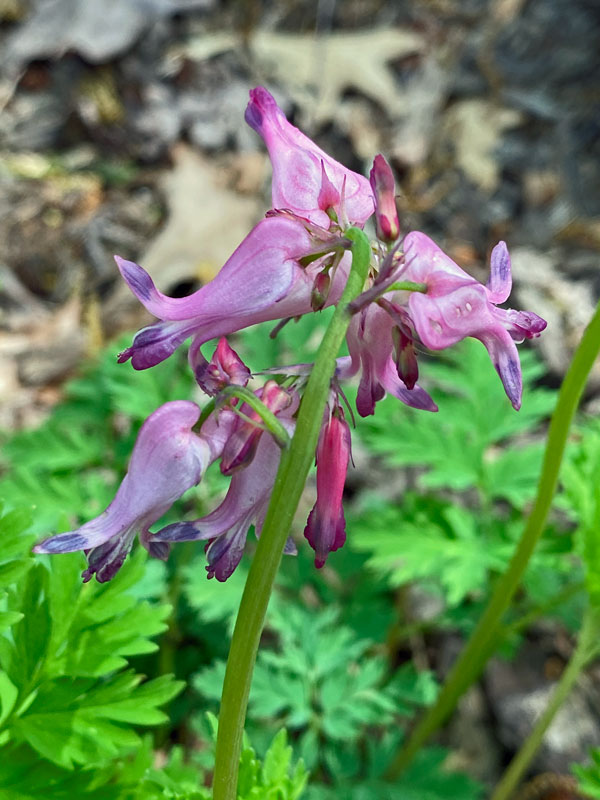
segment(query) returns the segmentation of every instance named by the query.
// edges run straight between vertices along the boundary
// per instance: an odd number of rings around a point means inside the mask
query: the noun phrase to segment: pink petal
[[[490,275],[487,285],[490,301],[496,304],[505,302],[510,295],[512,284],[510,256],[505,241],[500,241],[492,251],[490,261]]]
[[[344,178],[346,179],[345,198],[345,208],[351,222],[361,225],[372,215],[374,209],[372,193],[366,178],[346,168],[331,158],[297,128],[290,124],[270,93],[261,86],[250,91],[250,100],[245,113],[246,122],[263,137],[269,153],[273,168],[272,196],[274,208],[287,208],[328,229],[330,222],[329,216],[319,207],[319,199],[322,188],[322,163],[333,187],[341,195]]]
[[[230,316],[250,315],[280,300],[290,289],[297,266],[294,261],[312,248],[312,244],[308,235],[300,222],[284,217],[272,217],[260,221],[235,251],[212,281],[191,295],[183,298],[170,298],[156,289],[150,277],[139,265],[116,256],[116,260],[123,277],[132,291],[149,312],[162,320],[181,321],[198,318],[201,325],[221,320],[226,311]]]
[[[75,531],[59,534],[44,540],[33,549],[37,553],[61,553],[84,549],[89,550],[90,568],[87,579],[98,566],[98,580],[105,580],[113,576],[122,563],[129,550],[136,531],[143,531],[167,511],[170,506],[189,488],[199,482],[211,459],[211,450],[208,443],[191,431],[200,416],[200,410],[194,403],[186,401],[173,401],[163,405],[148,418],[139,432],[129,464],[129,469],[109,507],[98,517],[85,524]]]
[[[516,346],[510,335],[505,329],[498,325],[496,328],[488,330],[477,337],[482,341],[489,353],[495,368],[501,379],[506,392],[515,410],[519,410],[521,406],[522,390],[522,378],[519,358]]]

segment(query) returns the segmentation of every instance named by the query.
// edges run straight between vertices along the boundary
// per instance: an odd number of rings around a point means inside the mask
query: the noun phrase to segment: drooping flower
[[[279,446],[272,437],[257,427],[258,440],[253,458],[234,473],[224,500],[215,510],[200,519],[175,523],[165,527],[151,538],[157,542],[208,541],[207,552],[207,570],[209,578],[214,577],[224,582],[234,571],[242,557],[249,528],[253,523],[258,537],[260,535],[278,467],[281,453]],[[277,413],[278,419],[292,436],[296,422],[291,418],[298,405],[297,398],[292,397],[291,402]],[[296,548],[289,539],[285,552],[294,553]]]
[[[342,503],[343,492],[351,450],[351,441],[350,430],[341,407],[335,399],[332,411],[327,408],[318,443],[316,457],[317,500],[309,515],[304,533],[306,538],[315,552],[315,565],[318,569],[324,565],[329,553],[342,547],[346,540],[345,521]]]
[[[267,147],[273,168],[272,195],[274,208],[289,209],[298,215],[326,228],[330,226],[331,220],[327,213],[328,208],[336,208],[343,194],[345,212],[351,223],[362,226],[374,211],[373,195],[368,181],[365,177],[346,168],[330,157],[305,135],[289,122],[270,93],[261,86],[250,91],[250,100],[245,113],[246,122],[262,136]]]
[[[332,159],[288,122],[270,94],[259,87],[252,92],[245,118],[265,139],[273,164],[273,211],[251,231],[212,281],[188,297],[171,298],[158,291],[149,275],[139,265],[116,256],[116,262],[127,284],[146,309],[160,320],[137,333],[131,346],[120,354],[119,362],[130,360],[135,369],[146,369],[169,357],[185,340],[193,336],[197,348],[210,339],[229,334],[260,322],[290,318],[311,312],[315,306],[315,289],[319,295],[317,308],[336,303],[342,293],[350,262],[349,255],[340,253],[341,232],[326,212],[334,205],[339,214],[360,225],[374,212],[373,195],[368,181]],[[308,255],[309,263],[300,263]],[[324,255],[311,260],[315,253]]]
[[[361,376],[357,396],[357,411],[363,417],[374,414],[376,403],[384,397],[386,392],[393,395],[407,405],[422,410],[437,411],[437,406],[424,389],[414,383],[410,389],[400,376],[395,358],[395,344],[393,336],[394,322],[392,317],[376,303],[372,303],[353,317],[348,330],[347,339],[350,357],[338,359],[337,378],[346,379],[361,371]]]
[[[427,288],[425,293],[412,292],[408,301],[410,318],[422,342],[433,351],[448,347],[469,336],[479,339],[486,347],[514,408],[519,409],[521,404],[522,386],[520,363],[515,343],[538,336],[546,327],[546,322],[534,313],[497,308],[497,304],[505,302],[509,295],[512,285],[509,253],[505,243],[501,241],[493,250],[491,256],[491,275],[485,287],[465,272],[428,237],[421,232],[411,232],[404,239],[406,267],[403,278],[425,284]]]
[[[84,581],[88,581],[95,573],[99,582],[110,580],[122,565],[132,546],[136,533],[140,533],[141,540],[153,555],[165,558],[168,550],[149,537],[149,527],[164,514],[185,491],[199,482],[208,465],[219,456],[228,434],[227,420],[220,426],[212,425],[203,437],[191,431],[201,414],[197,405],[188,401],[172,401],[161,406],[145,421],[138,435],[126,474],[113,501],[101,515],[75,530],[47,538],[33,549],[39,553],[64,553],[85,549],[89,566],[83,573]]]
[[[261,424],[261,417],[256,411],[243,404],[240,410],[246,419],[240,418],[224,446],[221,461],[221,472],[225,475],[230,475],[239,469],[249,464],[254,457],[259,442],[264,432]],[[255,393],[267,409],[277,417],[284,415],[290,417],[296,410],[298,406],[298,397],[296,393],[288,392],[271,379],[263,387]]]

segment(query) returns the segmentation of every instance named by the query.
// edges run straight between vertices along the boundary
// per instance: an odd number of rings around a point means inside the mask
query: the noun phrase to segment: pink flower
[[[337,212],[342,194],[346,213],[350,222],[362,226],[374,211],[373,197],[369,183],[366,178],[344,167],[329,156],[299,130],[290,124],[270,93],[262,86],[250,91],[250,100],[245,113],[246,122],[263,137],[268,150],[273,168],[272,196],[274,209],[289,209],[296,214],[328,229],[331,220],[327,213],[329,207]]]
[[[171,355],[187,338],[194,336],[193,354],[206,341],[229,334],[260,322],[296,316],[310,312],[313,285],[321,267],[318,260],[305,267],[298,260],[314,249],[314,242],[302,221],[283,216],[274,216],[261,221],[244,240],[212,281],[188,297],[171,298],[158,291],[149,275],[138,264],[115,257],[123,278],[147,310],[163,321],[138,331],[131,346],[119,355],[120,363],[131,359],[134,368],[141,369],[152,367]],[[327,299],[328,305],[338,301],[346,278],[349,258],[346,254],[338,268]]]
[[[363,417],[374,414],[376,402],[382,399],[387,391],[409,406],[419,409],[437,411],[437,406],[425,390],[415,384],[409,389],[404,381],[399,377],[398,367],[394,358],[395,344],[393,337],[394,322],[389,314],[376,303],[372,303],[355,315],[350,324],[347,336],[350,358],[338,359],[337,378],[342,379],[348,378],[362,370],[357,396],[357,411]]]
[[[207,540],[208,578],[215,577],[220,581],[225,581],[234,571],[242,557],[249,528],[254,523],[257,536],[260,535],[278,467],[281,451],[274,439],[259,428],[255,428],[258,436],[254,457],[235,472],[224,500],[214,511],[199,519],[170,524],[151,538],[156,542],[173,542]],[[296,396],[292,396],[289,403],[276,415],[289,434],[293,434],[295,423],[291,416],[297,408],[298,400]],[[295,547],[289,539],[284,552],[295,553]],[[247,424],[240,420],[243,426]]]
[[[236,426],[229,437],[224,447],[221,462],[221,472],[225,475],[230,475],[242,467],[247,466],[254,457],[259,441],[262,437],[263,431],[259,414],[243,403],[240,410],[246,419],[240,418]],[[291,393],[282,388],[275,381],[270,380],[255,394],[274,415],[289,417],[294,413],[298,406],[298,398],[296,393]]]
[[[345,420],[342,409],[336,401],[333,411],[326,410],[326,417],[321,430],[316,454],[317,474],[317,500],[309,515],[304,534],[311,546],[315,551],[315,565],[318,569],[324,565],[329,553],[342,547],[346,539],[344,514],[342,504],[343,492],[351,450],[351,439],[349,427]]]
[[[164,514],[185,491],[199,482],[208,465],[220,455],[227,433],[227,425],[219,427],[210,424],[203,436],[193,433],[192,428],[200,416],[200,410],[194,403],[186,401],[174,401],[163,404],[145,421],[138,435],[126,474],[113,501],[101,515],[75,530],[47,538],[33,549],[39,553],[63,553],[81,550],[86,550],[89,566],[83,573],[84,581],[88,581],[95,572],[98,582],[109,581],[120,568],[130,550],[137,531],[152,555],[165,558],[169,549],[155,544],[149,536],[149,527]]]
[[[260,322],[298,316],[337,302],[343,288],[350,262],[349,256],[340,254],[341,230],[326,211],[349,217],[355,224],[362,224],[373,212],[373,199],[368,180],[337,163],[288,122],[266,89],[259,88],[252,91],[245,119],[264,137],[273,162],[273,199],[275,211],[253,229],[210,283],[188,297],[171,298],[158,291],[149,275],[139,265],[116,256],[117,265],[130,288],[147,310],[161,320],[137,333],[131,346],[119,355],[120,363],[130,359],[135,369],[146,369],[159,363],[170,355],[189,337],[195,337],[193,352],[209,339],[229,334]],[[316,252],[325,256],[302,264],[301,259]],[[339,253],[334,259],[326,254]]]
[[[480,339],[487,349],[513,407],[518,410],[521,404],[522,386],[520,363],[515,343],[538,336],[546,327],[546,322],[534,313],[500,309],[496,305],[507,300],[512,286],[509,254],[505,242],[500,242],[493,250],[491,256],[491,275],[486,287],[465,272],[428,237],[421,232],[411,232],[404,239],[404,250],[407,266],[401,278],[427,285],[426,293],[412,292],[408,301],[411,320],[422,342],[433,351],[448,347],[468,336]]]

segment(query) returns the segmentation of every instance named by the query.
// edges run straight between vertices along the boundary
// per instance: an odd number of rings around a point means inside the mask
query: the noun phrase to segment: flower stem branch
[[[283,448],[288,448],[290,444],[290,438],[285,428],[270,409],[251,391],[244,387],[236,385],[230,385],[223,388],[217,399],[217,406],[224,405],[227,400],[231,398],[236,398],[241,400],[258,414],[264,424],[265,429],[272,434],[279,446]],[[248,421],[252,423],[252,420],[238,410],[240,409],[233,409]]]
[[[236,800],[240,754],[245,718],[253,671],[270,595],[286,541],[314,455],[337,355],[351,318],[347,306],[363,289],[370,263],[370,244],[361,230],[352,227],[345,234],[352,242],[352,265],[344,291],[322,341],[300,405],[295,432],[289,449],[283,451],[268,510],[243,593],[230,648],[222,694],[213,785],[213,800]]]
[[[598,652],[598,641],[600,633],[598,614],[588,607],[576,648],[557,685],[548,705],[524,743],[509,765],[495,789],[490,800],[510,800],[520,781],[543,741],[544,736],[556,714],[571,691],[584,668]]]
[[[506,571],[498,580],[489,602],[472,635],[450,672],[436,702],[425,714],[388,770],[389,777],[395,777],[406,768],[425,742],[445,721],[466,689],[479,677],[485,664],[499,642],[498,631],[503,616],[520,582],[531,555],[543,531],[558,481],[558,476],[570,426],[591,369],[600,349],[600,308],[599,304],[574,355],[561,387],[550,425],[535,503],[515,552]]]

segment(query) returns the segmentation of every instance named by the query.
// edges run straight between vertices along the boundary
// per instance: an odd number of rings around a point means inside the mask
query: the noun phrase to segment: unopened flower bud
[[[313,311],[320,311],[326,304],[331,284],[330,272],[322,271],[317,276],[314,282],[311,297],[311,304]]]
[[[209,363],[203,356],[199,347],[192,346],[189,357],[198,385],[208,396],[215,396],[227,386],[231,385],[246,386],[251,376],[250,371],[238,355],[229,345],[225,337],[221,337]]]
[[[377,155],[374,160],[373,166],[370,173],[370,182],[375,199],[376,211],[376,225],[378,238],[384,242],[391,243],[397,240],[400,234],[400,229],[395,200],[395,183],[392,171],[388,163],[382,155]]]
[[[394,345],[394,358],[399,378],[403,381],[407,389],[412,390],[415,386],[418,379],[418,368],[417,359],[412,338],[406,335],[402,328],[397,326],[392,329],[392,337]]]

